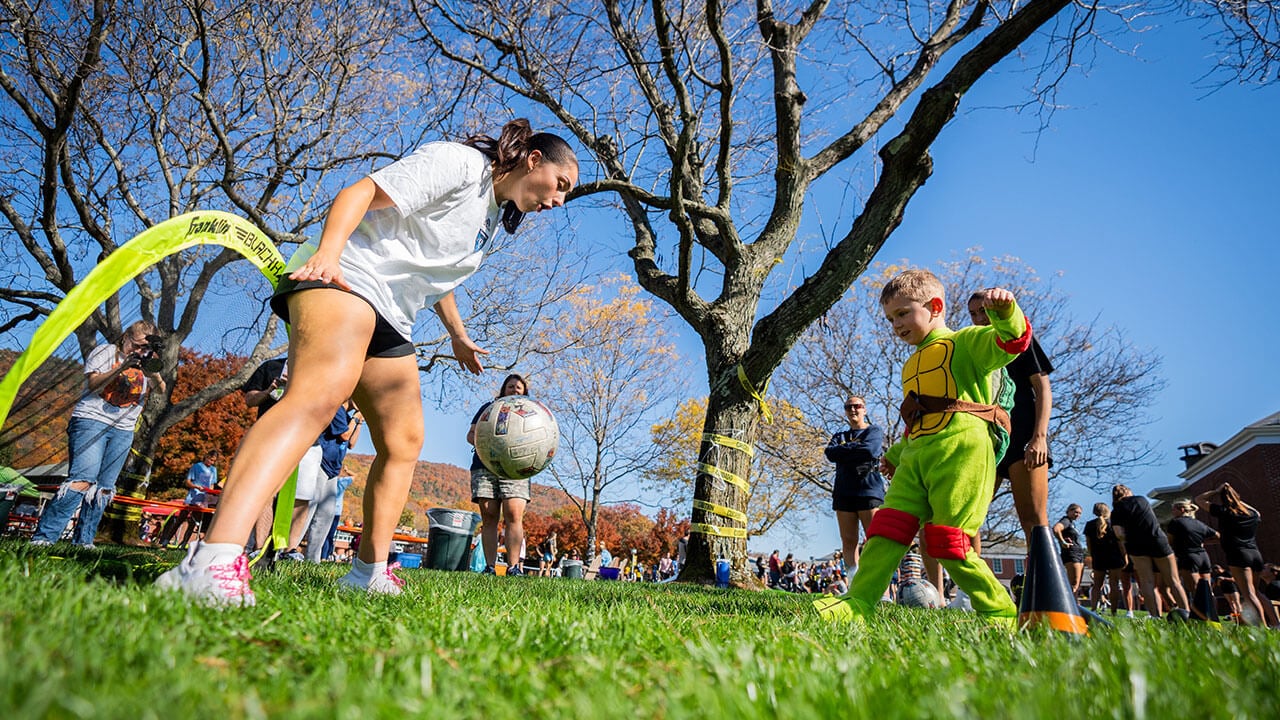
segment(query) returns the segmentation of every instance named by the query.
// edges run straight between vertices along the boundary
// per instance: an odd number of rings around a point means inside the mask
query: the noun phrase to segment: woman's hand
[[[1024,448],[1025,452],[1024,459],[1025,464],[1028,469],[1040,467],[1048,462],[1047,438],[1043,435],[1034,435]]]
[[[318,250],[303,266],[289,274],[289,278],[297,282],[312,281],[318,281],[328,283],[347,291],[351,291],[351,287],[345,280],[340,265],[338,256],[331,256]]]
[[[487,350],[480,348],[465,335],[451,338],[451,342],[454,356],[459,362],[462,367],[477,376],[483,372],[483,366],[479,356],[489,354]]]
[[[880,466],[879,466],[881,474],[891,479],[896,469],[893,464],[889,462],[886,458],[882,457],[880,460]]]

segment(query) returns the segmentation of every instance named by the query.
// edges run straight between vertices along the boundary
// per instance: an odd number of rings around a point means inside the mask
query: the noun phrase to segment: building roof
[[[34,466],[17,471],[31,479],[58,478],[64,478],[68,476],[69,472],[69,464],[66,460],[58,463]]]
[[[1223,444],[1210,451],[1206,456],[1178,475],[1185,482],[1175,485],[1153,488],[1147,495],[1153,498],[1163,498],[1182,493],[1193,484],[1207,475],[1224,466],[1256,445],[1265,444],[1280,444],[1280,410],[1244,427]]]

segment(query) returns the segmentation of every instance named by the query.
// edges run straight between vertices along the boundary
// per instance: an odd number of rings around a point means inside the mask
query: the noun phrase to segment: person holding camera
[[[166,390],[165,382],[158,373],[159,330],[152,322],[138,321],[128,327],[117,343],[101,345],[90,352],[85,364],[87,390],[73,408],[68,428],[69,452],[68,477],[44,509],[31,542],[36,545],[49,545],[59,539],[78,507],[79,514],[73,537],[74,544],[91,548],[106,507],[114,497],[117,479],[132,446],[134,433],[147,393],[156,388],[162,395]]]

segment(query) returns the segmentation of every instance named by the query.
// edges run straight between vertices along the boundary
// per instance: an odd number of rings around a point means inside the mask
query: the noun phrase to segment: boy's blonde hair
[[[923,304],[935,297],[945,299],[945,290],[939,278],[928,270],[913,269],[904,271],[893,277],[884,287],[880,296],[880,305],[885,305],[892,299],[899,296]]]

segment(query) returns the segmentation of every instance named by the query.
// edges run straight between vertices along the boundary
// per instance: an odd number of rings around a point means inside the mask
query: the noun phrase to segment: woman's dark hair
[[[503,397],[503,392],[508,382],[513,379],[519,380],[522,384],[524,388],[524,395],[530,395],[530,388],[529,383],[526,377],[518,373],[512,373],[505,377],[499,387],[499,397]]]
[[[1113,503],[1128,496],[1132,495],[1132,491],[1126,485],[1118,484],[1113,487],[1112,493]]]
[[[527,119],[519,118],[509,122],[504,126],[498,139],[482,134],[470,136],[464,140],[463,144],[477,149],[490,160],[495,179],[512,171],[527,159],[531,151],[539,151],[545,159],[555,165],[577,167],[578,163],[575,153],[565,140],[554,134],[544,132],[534,133]],[[513,233],[525,215],[510,200],[503,207],[502,223],[508,233]]]

